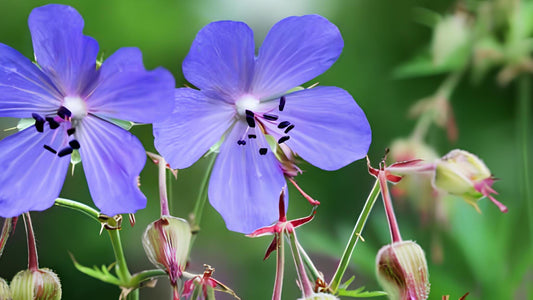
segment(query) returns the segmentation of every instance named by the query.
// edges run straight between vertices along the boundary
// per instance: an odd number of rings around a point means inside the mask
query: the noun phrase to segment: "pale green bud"
[[[338,300],[340,299],[331,294],[325,293],[316,293],[308,297],[297,299],[300,300]]]
[[[2,278],[0,278],[0,300],[12,300],[12,298],[9,286],[6,281]]]
[[[434,29],[431,47],[431,51],[433,59],[433,63],[437,66],[447,62],[454,54],[468,43],[470,32],[470,27],[468,23],[467,15],[462,13],[457,13],[455,14],[446,16],[441,19]]]
[[[13,299],[22,300],[60,300],[62,293],[60,281],[57,275],[51,270],[46,268],[42,268],[34,271],[30,270],[25,270],[21,271],[15,275],[11,282],[10,287]]]
[[[475,184],[491,177],[491,172],[483,162],[482,160],[475,155],[463,150],[452,150],[452,151],[437,161],[434,182],[435,187],[454,195],[461,196],[476,200],[484,196],[483,194],[475,188]]]
[[[402,241],[385,246],[379,250],[376,261],[377,269],[377,277],[380,284],[388,294],[389,299],[398,300],[408,299],[415,300],[427,299],[429,295],[430,285],[427,264],[424,252],[420,246],[412,241]]]
[[[187,261],[188,253],[191,237],[191,232],[189,223],[183,219],[167,215],[160,218],[160,219],[150,224],[145,231],[142,240],[144,249],[149,259],[155,266],[164,270],[168,273],[171,283],[175,286],[185,267]]]

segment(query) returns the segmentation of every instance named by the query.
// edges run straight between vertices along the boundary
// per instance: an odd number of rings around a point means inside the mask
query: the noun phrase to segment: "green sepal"
[[[24,118],[19,120],[16,127],[18,131],[21,131],[35,124],[35,120],[32,118]]]
[[[108,266],[102,265],[99,269],[96,265],[91,268],[82,265],[77,262],[72,254],[70,254],[72,260],[77,270],[87,275],[105,282],[118,286],[124,286],[124,283],[115,276],[109,272],[113,268],[115,263]]]
[[[339,289],[337,294],[338,296],[342,296],[356,298],[374,297],[385,296],[387,295],[387,293],[383,291],[364,291],[365,287],[364,286],[359,288],[355,290],[347,290],[343,288]]]

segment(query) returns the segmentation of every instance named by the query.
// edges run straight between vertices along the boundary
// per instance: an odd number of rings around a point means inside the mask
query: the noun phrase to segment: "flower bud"
[[[470,28],[466,14],[458,12],[456,14],[443,17],[439,23],[436,26],[434,30],[431,46],[431,52],[433,59],[433,63],[438,66],[446,63],[459,51],[467,45],[470,34]]]
[[[331,294],[325,293],[316,293],[312,295],[307,297],[298,299],[299,300],[336,300],[340,299]]]
[[[400,300],[407,299],[413,300],[428,299],[430,287],[429,280],[429,275],[425,255],[421,247],[413,241],[403,241],[384,246],[378,253],[376,261],[377,269],[377,277],[380,284],[387,293],[390,299],[396,299]]]
[[[15,275],[11,282],[10,287],[13,299],[28,300],[60,300],[62,295],[61,285],[58,277],[52,270],[45,268],[34,270],[25,270],[21,271]]]
[[[2,278],[0,278],[0,300],[12,300],[12,298],[9,286],[6,281]]]
[[[168,274],[172,285],[176,287],[177,280],[181,275],[186,265],[191,235],[189,223],[183,219],[171,216],[165,215],[158,220],[149,225],[143,235],[143,246],[149,259],[155,266],[165,270]]]
[[[460,196],[468,203],[472,205],[479,211],[476,202],[485,196],[492,200],[500,209],[503,213],[507,211],[506,207],[491,196],[491,194],[497,194],[491,187],[495,180],[492,176],[490,171],[480,158],[466,151],[457,149],[452,151],[436,162],[435,178],[433,182],[436,188],[443,190],[454,195]]]

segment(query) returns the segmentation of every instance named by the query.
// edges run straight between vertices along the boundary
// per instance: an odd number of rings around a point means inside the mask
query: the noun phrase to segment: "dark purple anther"
[[[290,136],[284,136],[282,137],[278,140],[278,144],[280,144],[290,139]]]
[[[248,138],[253,139],[255,139],[257,136],[254,134],[250,134],[249,133]]]
[[[255,127],[255,123],[254,114],[252,111],[248,110],[246,110],[246,119],[247,123],[250,128],[254,128]]]
[[[259,154],[262,155],[266,155],[266,154],[268,150],[267,148],[260,148],[259,150]]]
[[[45,120],[43,117],[36,113],[32,113],[32,116],[35,120],[35,126],[37,131],[39,132],[43,132],[44,130],[44,126]]]
[[[57,113],[60,118],[65,119],[67,118],[65,117],[71,117],[71,111],[66,108],[67,107],[62,106],[58,109]]]
[[[278,128],[282,129],[290,125],[290,122],[288,121],[284,121],[278,124]]]
[[[289,134],[289,131],[293,129],[295,126],[291,124],[291,125],[286,128],[284,132],[287,134],[288,132]]]
[[[279,107],[279,111],[283,111],[283,110],[285,106],[286,101],[285,96],[282,96],[280,99]]]
[[[59,157],[62,157],[72,153],[73,152],[73,148],[69,147],[64,147],[66,148],[61,149],[58,154]]]
[[[43,145],[44,149],[48,150],[49,151],[54,154],[58,153],[57,152],[56,150],[51,147],[47,145]]]
[[[268,120],[275,121],[278,119],[278,116],[273,114],[263,114],[263,117]]]
[[[80,147],[80,145],[78,141],[77,140],[73,140],[69,142],[70,147],[72,147],[74,149],[79,149]]]
[[[67,133],[69,136],[75,133],[75,128],[69,128],[67,131]]]
[[[237,143],[239,145],[246,145],[246,141],[242,140],[238,140]]]
[[[59,127],[60,125],[57,121],[53,120],[55,119],[51,117],[46,117],[47,122],[48,121],[50,128],[51,129],[53,130]]]

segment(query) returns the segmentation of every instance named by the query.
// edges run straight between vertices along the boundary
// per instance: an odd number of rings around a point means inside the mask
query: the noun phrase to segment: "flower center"
[[[246,111],[252,111],[253,113],[254,109],[256,109],[260,102],[259,99],[258,99],[251,95],[247,94],[238,99],[235,103],[235,106],[238,114],[242,117],[246,117]]]
[[[84,118],[88,113],[87,110],[86,102],[79,97],[77,97],[68,96],[64,98],[63,106],[68,109],[71,113],[71,118],[75,120],[80,120]]]

